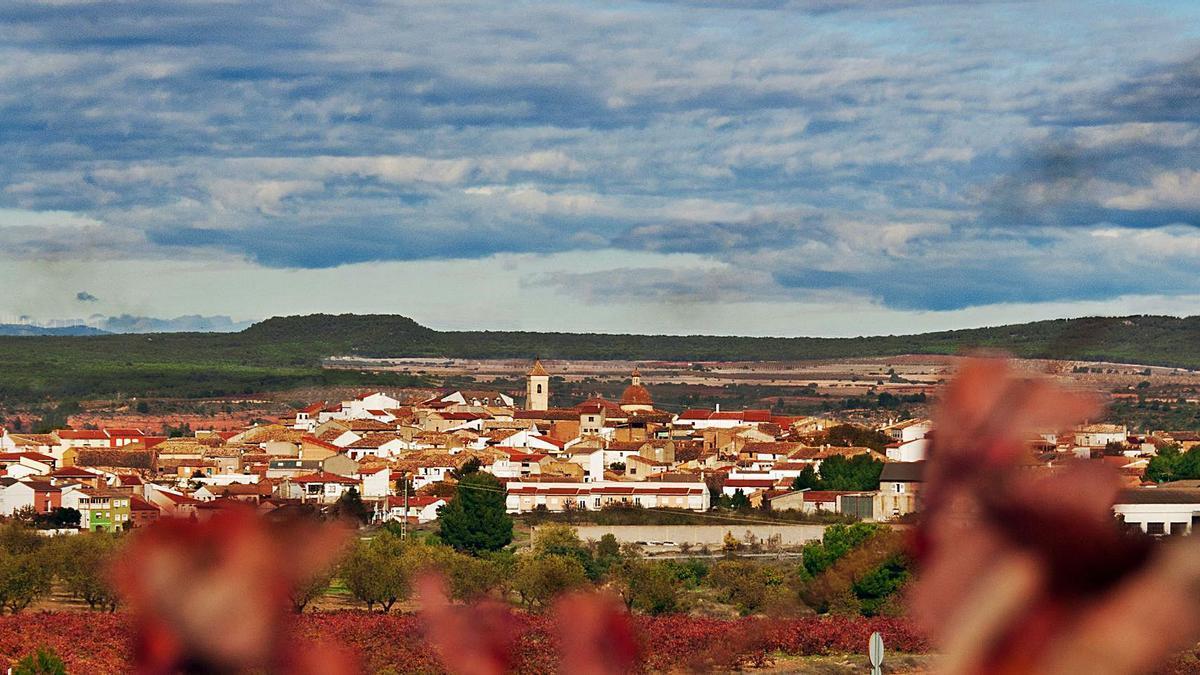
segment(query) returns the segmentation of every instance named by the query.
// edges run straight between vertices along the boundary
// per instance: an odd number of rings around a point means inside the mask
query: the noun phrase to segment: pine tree
[[[356,488],[351,487],[349,490],[341,495],[335,505],[335,510],[339,517],[349,520],[353,520],[363,524],[368,523],[372,515],[363,502],[360,494]]]
[[[463,477],[458,486],[455,498],[439,510],[440,538],[447,544],[459,550],[474,553],[499,550],[512,541],[512,521],[506,512],[504,488],[493,475],[482,472],[476,472]]]

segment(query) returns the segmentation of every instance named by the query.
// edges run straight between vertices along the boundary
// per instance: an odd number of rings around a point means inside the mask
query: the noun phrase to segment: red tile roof
[[[61,440],[108,440],[110,436],[101,430],[92,430],[86,429],[80,430],[65,429],[54,432]]]

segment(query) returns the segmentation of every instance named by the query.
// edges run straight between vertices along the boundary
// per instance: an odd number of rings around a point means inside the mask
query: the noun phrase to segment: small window
[[[539,382],[536,387],[536,393],[541,394],[542,392],[542,386]]]
[[[1165,524],[1162,522],[1148,522],[1146,530],[1148,534],[1155,535],[1161,535],[1165,534]]]

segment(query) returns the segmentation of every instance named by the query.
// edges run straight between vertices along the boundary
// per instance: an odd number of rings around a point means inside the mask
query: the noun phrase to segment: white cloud
[[[1184,171],[1160,173],[1154,176],[1149,187],[1131,189],[1105,200],[1104,205],[1110,208],[1134,211],[1152,209],[1186,209],[1193,210],[1200,209],[1200,171],[1184,170]]]

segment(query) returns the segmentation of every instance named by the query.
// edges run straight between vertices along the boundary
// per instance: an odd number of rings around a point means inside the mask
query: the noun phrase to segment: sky
[[[129,315],[136,317],[214,316],[214,325],[314,312],[401,313],[435,328],[776,335],[894,334],[1095,314],[1198,314],[1200,271],[1200,2],[954,2],[950,0],[714,0],[639,2],[160,1],[6,0],[0,11],[0,321]]]

